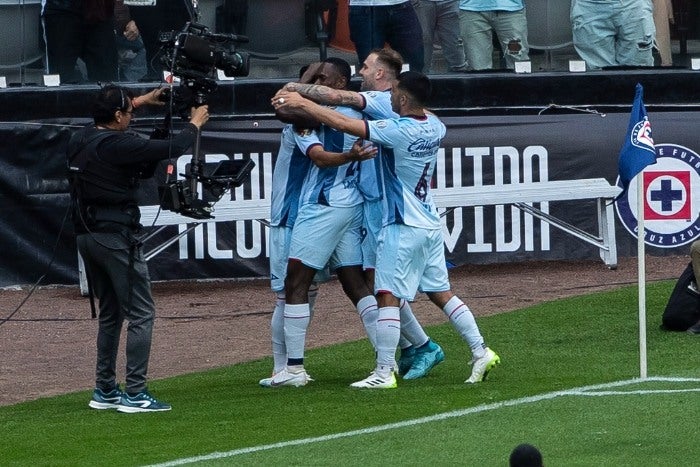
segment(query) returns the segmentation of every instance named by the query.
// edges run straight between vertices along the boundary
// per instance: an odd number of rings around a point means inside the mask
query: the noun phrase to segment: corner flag
[[[619,176],[623,189],[617,200],[628,191],[630,183],[645,167],[656,163],[656,152],[652,136],[651,127],[642,99],[643,95],[643,86],[638,83],[625,141],[620,151],[619,158]],[[645,264],[645,244],[644,209],[645,197],[642,177],[637,177],[637,232],[638,294],[639,339],[640,351],[640,376],[643,380],[647,377],[646,309]]]
[[[656,163],[656,153],[650,123],[642,100],[643,96],[643,88],[641,84],[637,83],[635,97],[630,117],[626,139],[620,151],[619,158],[619,172],[620,180],[623,186],[623,194],[626,192],[632,179],[647,166]]]

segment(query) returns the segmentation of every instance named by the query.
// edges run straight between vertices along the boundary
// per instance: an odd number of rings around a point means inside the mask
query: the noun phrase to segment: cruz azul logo
[[[656,144],[657,163],[648,166],[633,179],[627,193],[616,204],[617,214],[627,231],[636,237],[638,229],[637,177],[642,177],[643,192],[644,236],[645,244],[662,248],[675,248],[689,243],[700,237],[700,156],[692,150],[682,146],[671,144]]]

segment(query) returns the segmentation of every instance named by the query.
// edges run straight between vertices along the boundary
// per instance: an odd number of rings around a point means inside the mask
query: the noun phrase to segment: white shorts
[[[307,266],[317,270],[323,269],[327,264],[333,269],[340,267],[362,265],[361,236],[363,212],[361,204],[351,207],[333,207],[317,204],[306,204],[301,206],[293,229],[289,254],[290,258],[297,259]]]
[[[362,243],[363,269],[374,269],[376,266],[376,256],[378,239],[382,226],[382,200],[364,201],[363,206],[364,215],[363,222],[363,236]]]
[[[384,292],[390,293],[396,297],[408,300],[413,300],[417,292],[441,292],[450,290],[449,280],[444,253],[444,244],[441,230],[431,230],[407,226],[403,224],[390,224],[382,229],[378,242],[377,263],[375,274],[375,293]]]

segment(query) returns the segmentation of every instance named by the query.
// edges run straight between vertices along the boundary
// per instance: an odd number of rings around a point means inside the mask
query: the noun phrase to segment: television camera
[[[182,31],[173,31],[159,34],[162,53],[161,61],[174,76],[180,78],[180,87],[166,89],[160,98],[177,108],[179,115],[184,119],[189,118],[189,108],[207,104],[207,96],[217,89],[216,76],[217,70],[222,70],[227,77],[248,76],[250,54],[236,51],[236,43],[249,42],[245,36],[211,33],[205,26],[194,23],[187,23]],[[193,151],[192,160],[182,175],[184,179],[169,182],[159,188],[160,204],[162,208],[196,219],[205,219],[212,218],[213,206],[229,189],[240,186],[247,178],[255,164],[250,160],[230,160],[206,164],[200,150],[201,130],[197,135]],[[204,192],[201,198],[198,189],[200,182]]]
[[[161,32],[159,39],[161,46],[161,62],[172,75],[180,79],[181,86],[175,89],[172,97],[175,103],[186,108],[206,104],[207,95],[216,90],[217,69],[222,70],[227,77],[240,77],[249,75],[250,65],[250,54],[236,50],[236,44],[248,42],[248,37],[239,35],[210,33],[206,26],[194,23],[187,23],[182,31]],[[166,99],[170,100],[171,96],[166,93]]]

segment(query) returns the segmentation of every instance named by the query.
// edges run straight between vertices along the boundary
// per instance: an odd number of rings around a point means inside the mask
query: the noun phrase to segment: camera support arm
[[[196,137],[193,148],[193,153],[190,168],[190,172],[188,175],[190,178],[190,189],[194,198],[197,198],[199,194],[197,191],[199,178],[202,173],[203,158],[201,152],[201,128],[197,129]]]

